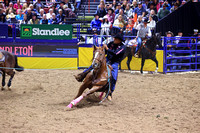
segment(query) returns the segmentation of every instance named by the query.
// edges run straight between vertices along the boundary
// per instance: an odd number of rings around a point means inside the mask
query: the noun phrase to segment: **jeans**
[[[135,53],[137,53],[142,43],[142,40],[139,36],[137,39],[138,44],[136,48]]]

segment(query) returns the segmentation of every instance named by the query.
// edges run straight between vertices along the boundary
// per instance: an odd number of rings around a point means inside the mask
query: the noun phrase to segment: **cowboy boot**
[[[79,82],[82,82],[86,76],[92,69],[93,68],[89,69],[85,72],[83,72],[77,75],[74,75],[75,79]]]

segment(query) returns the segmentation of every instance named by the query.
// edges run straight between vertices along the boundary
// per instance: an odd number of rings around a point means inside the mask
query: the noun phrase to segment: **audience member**
[[[38,17],[38,19],[42,19],[43,15],[44,13],[45,15],[44,10],[45,9],[40,9]]]
[[[43,5],[45,4],[41,3],[41,0],[37,0],[37,2],[32,6],[34,6],[34,10],[35,8],[38,13],[40,10],[41,9],[45,6]]]
[[[103,23],[101,25],[101,35],[107,34],[105,35],[109,36],[110,29],[111,25],[111,22],[108,21],[108,18],[106,14],[103,18]]]
[[[26,12],[28,21],[31,19],[32,19],[32,15],[31,8],[27,8],[27,14]]]
[[[96,30],[98,34],[100,33],[101,25],[101,21],[99,19],[99,15],[97,14],[94,15],[95,18],[92,20],[90,25],[91,27],[90,31],[92,31]]]
[[[27,18],[27,14],[24,14],[23,20],[19,22],[21,23],[19,24],[28,24],[28,22],[29,22]]]
[[[126,24],[128,20],[127,16],[125,15],[123,9],[120,9],[118,14],[115,15],[115,21],[117,19],[120,14],[123,18],[123,20],[125,23]]]
[[[178,3],[174,3],[173,7],[170,9],[170,12],[172,12],[178,9]]]
[[[61,24],[64,22],[65,15],[63,14],[63,10],[61,9],[60,8],[58,12],[60,13],[57,15],[57,17],[58,23]]]
[[[39,24],[39,19],[37,19],[37,14],[35,13],[32,14],[32,19],[29,20],[28,24]]]
[[[142,5],[142,2],[138,2],[138,7],[135,8],[133,12],[133,19],[135,16],[136,13],[138,17],[140,14],[143,18],[145,15],[145,10]]]
[[[43,14],[43,18],[40,20],[40,24],[50,24],[50,22],[47,18],[46,14]]]
[[[49,9],[49,13],[46,14],[47,19],[52,19],[53,9]]]
[[[6,21],[6,14],[4,13],[2,8],[0,8],[0,21],[1,23],[5,23]]]
[[[99,17],[102,18],[107,14],[106,11],[105,6],[102,2],[99,6],[99,7],[96,12],[96,15],[97,13]]]
[[[21,21],[23,20],[24,16],[22,13],[22,10],[20,9],[18,9],[17,13],[18,11],[18,15],[16,15],[16,20],[20,22]]]
[[[18,9],[22,9],[22,5],[20,4],[20,0],[17,0],[17,1],[16,5],[15,3],[13,7],[17,14],[18,14]]]
[[[114,21],[113,28],[113,32],[115,33],[122,32],[125,25],[125,22],[122,15],[119,15],[117,19]]]
[[[121,5],[122,4],[118,3],[115,8],[115,14],[118,14],[120,9],[121,9]]]
[[[50,20],[50,24],[58,24],[58,19],[57,21],[56,14],[54,13],[52,13],[52,18]]]
[[[134,27],[137,31],[138,29],[138,27],[141,22],[142,24],[142,19],[144,18],[140,15],[139,15],[137,20],[134,24]]]
[[[137,5],[137,1],[135,0],[133,0],[131,6],[131,7],[134,12],[134,9],[138,7]]]
[[[124,14],[129,18],[127,19],[132,18],[133,12],[132,8],[130,8],[130,3],[128,3],[125,9]]]
[[[158,11],[158,18],[161,19],[170,13],[168,9],[166,9],[167,5],[168,4],[164,3],[162,9],[161,7]]]
[[[146,25],[150,27],[151,31],[155,29],[156,25],[155,19],[154,21],[151,15],[149,17],[149,23]]]
[[[15,13],[15,8],[14,10],[13,4],[14,3],[10,2],[8,7],[6,9],[6,15],[8,15],[10,9],[11,10],[12,10],[13,13]]]
[[[108,9],[108,14],[106,16],[108,17],[108,21],[111,22],[112,25],[114,23],[115,13],[114,15],[114,10],[111,8]]]
[[[123,2],[121,7],[124,11],[126,8],[128,3],[127,0],[123,0]]]

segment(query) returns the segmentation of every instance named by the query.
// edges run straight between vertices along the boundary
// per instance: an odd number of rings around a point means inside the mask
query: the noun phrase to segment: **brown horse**
[[[2,50],[0,50],[0,72],[2,75],[2,86],[1,90],[2,90],[6,89],[4,88],[5,84],[5,76],[6,74],[10,75],[10,78],[7,85],[9,90],[11,90],[11,83],[13,78],[15,74],[15,71],[12,69],[15,69],[17,71],[23,71],[24,69],[24,68],[19,66],[17,62],[17,56],[12,54],[12,53]]]
[[[94,54],[93,58],[92,67],[93,69],[88,73],[79,89],[77,96],[74,99],[74,100],[66,107],[71,108],[79,102],[85,97],[95,92],[102,92],[100,96],[101,98],[104,92],[108,93],[107,94],[107,97],[110,92],[110,86],[111,70],[107,64],[106,63],[105,51],[104,48],[100,47],[94,46]],[[89,88],[90,89],[86,92],[83,91],[87,88]],[[106,98],[105,96],[104,100]]]

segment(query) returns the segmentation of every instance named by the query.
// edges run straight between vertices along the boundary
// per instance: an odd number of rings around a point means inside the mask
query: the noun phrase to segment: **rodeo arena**
[[[113,133],[200,133],[200,19],[200,0],[82,0],[0,0],[0,76],[2,79],[0,94],[0,133],[94,133],[98,132]]]

